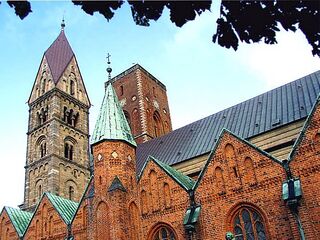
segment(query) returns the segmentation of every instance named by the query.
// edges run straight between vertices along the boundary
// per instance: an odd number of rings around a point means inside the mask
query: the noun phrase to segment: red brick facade
[[[193,188],[188,190],[164,168],[150,158],[138,178],[135,166],[135,147],[124,141],[105,140],[92,146],[94,161],[94,174],[71,222],[67,224],[45,195],[39,204],[22,239],[64,239],[68,236],[72,236],[76,239],[144,239],[148,240],[161,239],[156,237],[168,235],[173,239],[195,239],[199,240],[224,239],[226,232],[250,234],[256,239],[282,239],[286,240],[301,239],[296,218],[282,198],[282,183],[289,177],[301,179],[303,195],[298,208],[298,215],[301,221],[304,235],[306,239],[316,239],[320,232],[320,199],[317,194],[320,184],[319,164],[320,138],[319,130],[320,122],[320,107],[318,103],[307,120],[304,129],[297,141],[289,159],[289,168],[285,168],[283,163],[226,130],[223,131],[205,166]],[[195,232],[188,234],[183,223],[187,208],[191,205],[190,194],[194,190],[196,204],[201,206],[200,217],[196,219]],[[19,239],[11,220],[4,209],[1,215],[1,239]],[[251,223],[252,230],[245,229],[247,223]]]
[[[166,87],[158,80],[139,65],[137,64],[113,79],[113,85],[128,121],[132,131],[133,136],[138,144],[168,133],[172,131],[172,127],[168,102],[166,91]]]

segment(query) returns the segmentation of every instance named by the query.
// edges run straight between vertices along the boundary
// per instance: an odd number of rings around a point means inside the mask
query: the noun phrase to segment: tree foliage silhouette
[[[274,0],[272,1],[222,1],[220,8],[220,15],[217,19],[217,29],[213,36],[212,41],[223,47],[237,49],[240,42],[250,43],[263,42],[267,44],[277,44],[276,35],[281,25],[287,31],[295,31],[300,29],[312,47],[312,54],[320,57],[320,1],[284,1]],[[128,0],[135,23],[144,26],[149,26],[151,20],[157,21],[161,16],[165,7],[169,9],[170,13],[170,19],[176,26],[181,27],[187,22],[195,19],[197,15],[201,15],[205,10],[210,10],[211,4],[216,3],[211,1],[144,1],[140,0],[132,1]],[[101,14],[109,21],[114,15],[117,9],[125,2],[121,0],[119,1],[72,1],[76,6],[81,6],[82,10],[91,15],[97,12]],[[22,19],[26,17],[32,11],[30,2],[26,1],[7,1],[9,5],[15,9],[15,13]]]

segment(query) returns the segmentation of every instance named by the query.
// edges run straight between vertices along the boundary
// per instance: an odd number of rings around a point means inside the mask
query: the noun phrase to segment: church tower
[[[109,80],[106,85],[104,98],[101,106],[100,111],[91,140],[91,146],[94,162],[94,176],[93,180],[94,186],[94,195],[95,199],[92,203],[91,209],[97,209],[92,220],[96,228],[94,229],[89,229],[89,235],[88,239],[128,239],[128,230],[132,225],[130,222],[128,202],[135,200],[137,190],[136,171],[136,159],[135,157],[136,143],[133,138],[128,124],[113,87]],[[107,68],[110,77],[111,68]]]
[[[27,152],[26,156],[24,202],[21,209],[31,209],[35,207],[43,192],[49,192],[75,201],[79,201],[90,176],[89,149],[89,113],[90,103],[76,58],[65,35],[64,28],[64,22],[62,22],[60,34],[44,54],[28,101],[29,109],[29,120],[27,136]]]
[[[156,78],[141,66],[138,63],[110,80],[117,94],[119,100],[131,129],[134,138],[137,143],[142,143],[152,139],[166,134],[172,131],[172,127],[168,101],[165,85]]]

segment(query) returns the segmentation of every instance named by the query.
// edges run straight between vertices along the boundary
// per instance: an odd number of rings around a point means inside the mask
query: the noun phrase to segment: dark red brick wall
[[[151,161],[150,161],[144,170],[138,184],[139,200],[140,204],[141,224],[141,239],[150,239],[151,236],[154,229],[161,224],[169,226],[174,229],[177,239],[186,239],[184,228],[182,224],[183,222],[184,215],[189,204],[189,198],[187,192],[175,181],[161,169],[158,165]],[[167,183],[169,187],[169,191],[164,191],[164,186]],[[146,201],[143,200],[142,191],[145,191]]]
[[[172,127],[169,107],[166,90],[156,80],[152,79],[149,75],[139,68],[116,80],[113,84],[120,101],[124,103],[123,110],[129,115],[130,121],[130,126],[138,144],[156,137],[155,130],[155,125],[153,116],[156,110],[159,115],[160,123],[158,129],[158,137],[172,131]]]
[[[303,196],[301,200],[301,205],[299,208],[299,213],[305,233],[308,238],[306,239],[317,239],[320,234],[320,197],[319,193],[320,185],[320,113],[320,108],[318,105],[303,135],[300,143],[297,147],[292,159],[291,158],[290,166],[293,177],[297,177],[301,179],[302,192]]]
[[[201,204],[202,210],[198,227],[199,234],[197,235],[197,239],[223,239],[227,231],[234,232],[233,225],[233,215],[239,208],[247,207],[255,210],[259,212],[263,220],[267,233],[268,239],[293,239],[292,232],[288,219],[288,210],[281,198],[281,188],[282,182],[285,178],[285,172],[282,166],[243,142],[225,131],[215,152],[211,158],[207,169],[196,191],[196,201]]]
[[[18,240],[19,238],[19,237],[9,217],[6,212],[7,211],[2,211],[2,213],[0,216],[0,239],[7,240]]]
[[[24,239],[33,240],[44,239],[48,238],[49,239],[64,239],[68,233],[67,226],[46,196],[45,196],[39,204],[37,209],[25,234]]]

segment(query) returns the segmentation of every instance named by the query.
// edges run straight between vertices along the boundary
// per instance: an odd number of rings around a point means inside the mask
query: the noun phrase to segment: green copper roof
[[[195,182],[194,180],[178,171],[166,164],[156,159],[151,156],[148,157],[151,159],[158,165],[169,175],[183,187],[186,191],[191,190]]]
[[[45,193],[45,194],[48,198],[54,207],[65,222],[66,224],[70,224],[76,212],[78,207],[78,203],[72,201],[52,194],[50,193]]]
[[[32,217],[33,213],[28,212],[26,211],[22,211],[22,210],[9,207],[5,207],[5,209],[9,217],[17,232],[20,238],[21,237],[22,237]]]
[[[94,144],[100,141],[105,140],[123,140],[135,146],[137,146],[131,134],[131,131],[125,116],[119,102],[116,94],[110,82],[106,87],[105,94],[100,111],[95,127],[91,140],[91,144]]]

